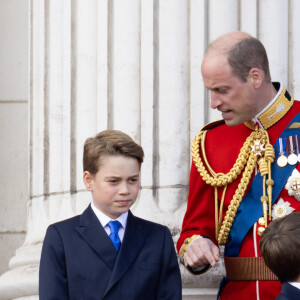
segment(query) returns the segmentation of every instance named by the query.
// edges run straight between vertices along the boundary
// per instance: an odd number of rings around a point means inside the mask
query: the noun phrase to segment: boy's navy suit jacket
[[[171,235],[167,227],[138,218],[129,211],[126,228],[122,244],[118,254],[104,229],[89,205],[83,214],[49,226],[44,241],[41,258],[39,280],[39,292],[40,300],[78,299],[83,300],[129,300],[166,299],[173,300],[182,299],[181,280],[177,259]]]
[[[286,282],[285,281],[282,285],[281,293],[276,297],[276,300],[293,300],[300,299],[300,289],[297,288],[290,284]]]

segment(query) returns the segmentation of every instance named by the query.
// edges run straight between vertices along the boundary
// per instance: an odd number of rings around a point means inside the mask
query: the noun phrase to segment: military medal
[[[300,150],[299,152],[300,138],[298,134],[296,137],[295,135],[296,145],[298,156],[297,155],[298,158],[298,162],[300,162]]]
[[[279,151],[280,156],[278,157],[277,162],[278,166],[283,167],[285,167],[286,166],[288,162],[288,158],[284,155],[285,153],[285,142],[283,138],[279,138],[277,141],[277,148]]]
[[[272,216],[273,220],[279,218],[281,218],[291,213],[295,210],[294,208],[290,207],[290,203],[286,201],[284,201],[281,197],[277,203],[273,205],[272,210]]]
[[[288,161],[289,165],[295,165],[298,161],[298,156],[295,154],[293,153],[288,156]]]
[[[285,139],[287,139],[287,143],[286,143],[288,150],[287,152],[291,154],[288,155],[288,161],[289,165],[295,165],[298,161],[298,157],[295,153],[295,138],[294,136],[290,136]]]
[[[285,186],[285,189],[287,189],[290,196],[294,196],[299,202],[300,200],[300,174],[298,170],[296,169],[294,169]]]
[[[293,190],[296,195],[299,196],[300,194],[300,178],[294,178],[291,182],[290,186],[291,190]]]
[[[282,154],[280,154],[280,156],[277,160],[277,162],[278,166],[283,167],[285,167],[287,165],[288,161],[287,157]]]

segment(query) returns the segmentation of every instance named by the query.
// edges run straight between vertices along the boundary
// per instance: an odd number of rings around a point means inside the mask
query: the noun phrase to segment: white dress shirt
[[[118,232],[119,237],[122,243],[126,227],[127,219],[128,215],[128,211],[122,214],[116,219],[112,219],[97,208],[96,207],[92,201],[91,203],[91,207],[101,224],[108,235],[110,234],[110,229],[108,225],[109,222],[112,221],[118,220],[121,224],[121,225]]]

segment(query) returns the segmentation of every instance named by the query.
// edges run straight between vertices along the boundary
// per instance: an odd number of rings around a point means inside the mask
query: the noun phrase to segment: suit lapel
[[[87,209],[83,213],[80,217],[79,224],[74,228],[79,234],[90,246],[99,256],[110,269],[113,270],[117,257],[117,253],[112,243],[104,229],[89,205]]]
[[[134,217],[129,210],[126,228],[124,237],[117,259],[112,273],[109,281],[107,287],[105,294],[116,284],[127,271],[134,261],[136,257],[140,251],[143,245],[144,241],[144,237],[142,233],[142,225],[138,218]]]

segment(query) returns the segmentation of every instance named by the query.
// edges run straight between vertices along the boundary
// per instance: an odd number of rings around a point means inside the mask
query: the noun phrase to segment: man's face
[[[250,83],[248,78],[247,82],[242,82],[240,78],[232,74],[231,68],[228,63],[226,56],[219,54],[212,54],[204,58],[202,65],[202,75],[205,87],[211,91],[211,108],[219,110],[221,112],[226,124],[229,126],[235,126],[251,119],[259,112],[259,107],[254,95],[254,90]]]
[[[97,208],[112,219],[116,219],[121,214],[129,210],[130,207],[135,203],[139,190],[139,184],[140,166],[136,158],[121,156],[107,156],[102,159],[102,161],[98,171],[95,175],[91,175],[88,171],[84,171],[84,182],[88,190],[92,191],[93,203]]]

